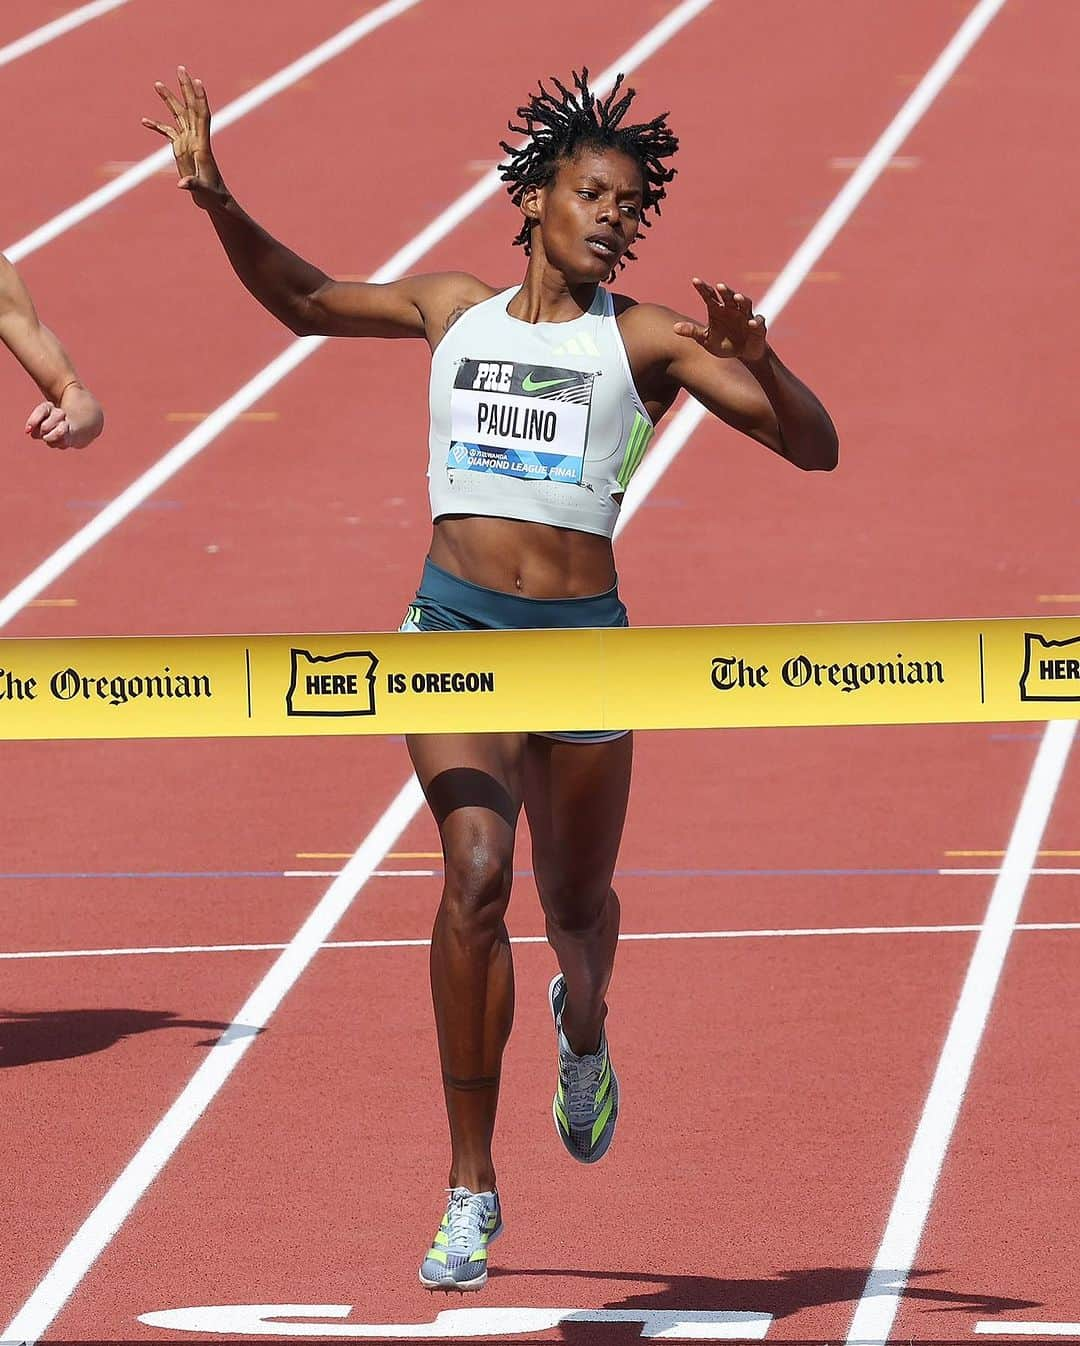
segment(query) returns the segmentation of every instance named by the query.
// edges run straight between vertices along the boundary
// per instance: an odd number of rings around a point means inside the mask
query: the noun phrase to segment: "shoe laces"
[[[447,1212],[448,1217],[447,1234],[450,1247],[470,1247],[480,1242],[490,1211],[483,1197],[463,1187],[448,1189],[450,1197]]]
[[[578,1056],[565,1052],[560,1056],[565,1076],[567,1110],[571,1124],[590,1124],[596,1111],[595,1096],[606,1059],[606,1046],[602,1041],[597,1053]]]

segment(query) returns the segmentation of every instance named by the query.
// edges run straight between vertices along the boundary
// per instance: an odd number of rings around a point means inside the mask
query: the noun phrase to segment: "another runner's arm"
[[[695,278],[694,284],[706,305],[707,325],[651,305],[646,317],[653,364],[662,366],[662,378],[688,391],[714,415],[804,470],[832,470],[838,462],[838,437],[832,421],[819,399],[782,363],[767,342],[764,318],[753,313],[752,301],[722,284],[713,286]]]
[[[27,434],[57,448],[83,448],[101,433],[104,422],[102,410],[96,399],[80,381],[69,357],[55,334],[40,321],[27,288],[10,262],[0,253],[0,337],[39,388],[45,399],[32,410],[25,424]]]
[[[210,133],[211,115],[204,86],[183,67],[178,68],[179,98],[160,81],[154,87],[174,118],[173,126],[144,118],[142,124],[166,137],[171,143],[180,177],[179,183],[208,214],[236,274],[257,300],[297,335],[396,337],[438,337],[436,328],[444,306],[448,312],[458,294],[480,284],[470,277],[449,275],[408,277],[385,285],[337,281],[287,248],[256,223],[229,194],[213,155]]]

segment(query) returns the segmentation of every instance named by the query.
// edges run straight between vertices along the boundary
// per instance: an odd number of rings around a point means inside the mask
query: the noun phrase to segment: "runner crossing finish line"
[[[1080,718],[1080,618],[756,626],[464,632],[0,640],[0,738],[8,740],[235,737],[341,734],[379,734],[1025,721]]]

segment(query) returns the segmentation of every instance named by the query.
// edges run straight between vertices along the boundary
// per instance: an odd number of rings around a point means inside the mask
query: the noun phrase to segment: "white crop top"
[[[433,520],[448,514],[476,514],[537,522],[611,537],[623,494],[652,437],[654,427],[636,391],[609,292],[599,285],[589,310],[574,321],[530,323],[511,317],[505,309],[519,288],[513,287],[467,310],[448,331],[433,353],[430,381],[429,489]]]

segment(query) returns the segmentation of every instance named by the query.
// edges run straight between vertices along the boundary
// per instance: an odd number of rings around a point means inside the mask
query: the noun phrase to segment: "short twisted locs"
[[[633,88],[623,89],[624,76],[619,74],[609,95],[599,99],[588,87],[588,68],[583,69],[573,73],[573,91],[552,76],[557,94],[548,91],[541,81],[536,92],[516,113],[525,125],[508,124],[512,132],[529,137],[521,148],[499,142],[508,159],[499,169],[513,203],[520,208],[527,188],[550,185],[561,163],[571,159],[582,148],[617,149],[639,162],[643,183],[641,226],[650,227],[649,210],[660,215],[660,202],[666,195],[665,185],[674,178],[676,171],[663,163],[677,152],[679,142],[668,125],[666,112],[645,123],[624,125],[623,121],[637,93]],[[530,254],[531,221],[525,220],[514,242]],[[636,257],[629,249],[619,261],[619,267]]]

